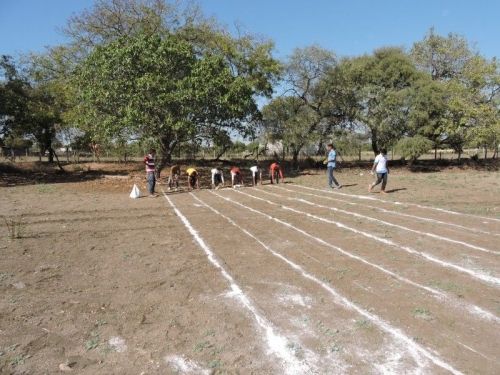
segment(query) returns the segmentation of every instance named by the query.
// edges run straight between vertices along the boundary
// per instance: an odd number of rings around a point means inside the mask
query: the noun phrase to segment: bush
[[[395,147],[397,153],[398,153],[405,159],[409,159],[412,164],[415,161],[422,155],[431,150],[433,146],[433,142],[426,138],[418,135],[413,137],[407,137],[399,140]]]

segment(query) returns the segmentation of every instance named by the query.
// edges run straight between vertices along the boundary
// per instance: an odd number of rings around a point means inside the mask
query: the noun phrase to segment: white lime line
[[[435,298],[440,301],[444,300],[452,305],[458,310],[465,308],[469,313],[483,320],[491,322],[500,323],[500,319],[494,314],[478,306],[453,298],[439,290],[415,282],[403,276],[397,274],[379,265],[370,262],[364,258],[354,254],[313,235],[310,233],[297,227],[290,223],[238,202],[219,194],[215,194],[220,198],[260,215],[287,227],[292,230],[314,240],[324,246],[334,250],[350,258],[360,262],[376,269],[402,282],[430,293]]]
[[[243,292],[233,278],[219,262],[213,252],[193,227],[186,217],[179,210],[168,196],[163,191],[163,195],[194,239],[203,250],[209,260],[221,273],[225,279],[229,282],[231,290],[231,296],[236,298],[254,317],[258,325],[264,330],[267,344],[270,352],[274,354],[282,360],[284,367],[284,371],[288,374],[302,374],[312,372],[312,368],[302,361],[300,361],[292,354],[287,346],[287,342],[286,338],[276,333],[271,323],[257,311],[257,309]]]
[[[489,220],[493,221],[500,222],[500,219],[471,214],[459,212],[437,207],[432,207],[408,202],[404,202],[392,201],[376,198],[371,196],[352,194],[342,193],[337,191],[327,190],[320,190],[322,191],[343,196],[346,196],[364,200],[378,201],[390,204],[399,205],[407,205],[429,210],[433,210],[447,213],[452,215],[472,217],[483,220]]]
[[[418,344],[401,330],[393,326],[378,316],[360,307],[356,304],[345,297],[332,287],[306,271],[299,265],[291,261],[265,244],[252,234],[240,226],[231,219],[207,205],[210,208],[215,212],[224,217],[232,224],[254,239],[267,250],[280,259],[285,262],[296,271],[300,272],[302,276],[314,282],[330,293],[334,298],[334,302],[342,306],[347,309],[352,310],[363,316],[384,331],[390,334],[405,345],[413,357],[417,359],[422,355],[436,365],[454,374],[461,374],[461,372],[453,368],[452,366]],[[233,203],[235,203],[250,209],[250,208],[214,192],[209,192]],[[421,362],[417,360],[417,363]]]
[[[359,203],[352,202],[340,199],[322,195],[308,193],[304,192],[299,192],[303,194],[316,197],[338,202],[349,205],[365,207],[369,208],[374,209],[381,212],[388,213],[399,216],[411,218],[417,220],[438,224],[453,227],[462,230],[480,233],[495,236],[500,236],[500,233],[496,233],[476,228],[467,227],[459,224],[447,222],[435,219],[405,213],[393,210],[384,209],[384,208],[367,204]],[[302,189],[306,189],[321,192],[328,192],[325,190],[298,185],[294,185],[294,186]],[[289,189],[284,189],[294,193],[298,193],[298,191]]]
[[[486,274],[471,270],[455,264],[447,262],[435,257],[432,255],[425,252],[419,251],[408,246],[400,245],[388,239],[382,238],[367,232],[361,231],[336,221],[324,218],[302,211],[259,197],[254,196],[250,194],[239,191],[235,192],[245,195],[254,199],[260,200],[272,205],[274,205],[286,210],[300,214],[320,221],[335,225],[340,228],[348,230],[393,247],[398,248],[412,254],[416,255],[447,268],[455,269],[460,272],[465,273],[477,279],[493,285],[496,287],[500,286],[500,279]]]
[[[360,218],[388,226],[430,237],[435,239],[452,243],[467,247],[476,250],[496,255],[500,255],[500,252],[496,251],[457,240],[427,232],[417,230],[407,227],[389,222],[373,217],[357,213],[344,210],[339,208],[321,205],[301,198],[295,198],[269,192],[268,190],[258,189],[263,192],[263,193],[278,197],[296,201],[312,206],[320,208],[324,208],[333,211]],[[274,188],[294,192],[295,194],[295,191],[279,187]]]

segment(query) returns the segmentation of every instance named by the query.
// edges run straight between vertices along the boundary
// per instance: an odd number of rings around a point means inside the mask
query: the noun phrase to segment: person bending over
[[[186,170],[186,171],[188,178],[188,191],[189,191],[196,188],[199,189],[199,177],[198,173],[196,169],[192,167],[191,167]]]
[[[168,179],[168,190],[172,190],[174,186],[177,191],[179,188],[180,169],[180,165],[172,165],[170,169],[170,173]]]
[[[222,169],[216,167],[212,169],[211,168],[211,173],[212,189],[219,189],[219,188],[224,186],[224,178],[223,174]]]
[[[259,181],[262,186],[262,172],[261,167],[260,169],[258,165],[253,165],[255,166],[250,167],[250,169],[252,176],[252,182],[253,186],[256,186],[258,181]]]
[[[269,168],[269,172],[271,184],[278,183],[279,183],[280,179],[281,179],[284,184],[284,178],[283,171],[279,163],[275,162],[271,164]]]
[[[231,182],[233,189],[235,185],[243,185],[243,180],[241,171],[239,167],[232,167],[230,171],[231,177]]]

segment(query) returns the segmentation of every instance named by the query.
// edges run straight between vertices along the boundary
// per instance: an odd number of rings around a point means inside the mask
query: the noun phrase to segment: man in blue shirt
[[[336,167],[336,161],[337,153],[333,144],[328,144],[327,147],[328,151],[327,162],[327,166],[328,184],[330,188],[334,188],[339,189],[343,186],[335,179],[333,172]]]

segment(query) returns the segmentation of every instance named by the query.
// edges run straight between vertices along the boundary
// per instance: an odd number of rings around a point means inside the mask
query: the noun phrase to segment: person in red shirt
[[[230,171],[231,177],[232,187],[234,188],[235,185],[243,185],[243,181],[242,174],[240,168],[236,167],[232,167]]]
[[[270,165],[269,170],[270,177],[271,183],[272,185],[276,180],[276,183],[279,183],[279,179],[281,179],[283,183],[284,182],[284,178],[283,171],[280,165],[276,162],[275,162]]]

